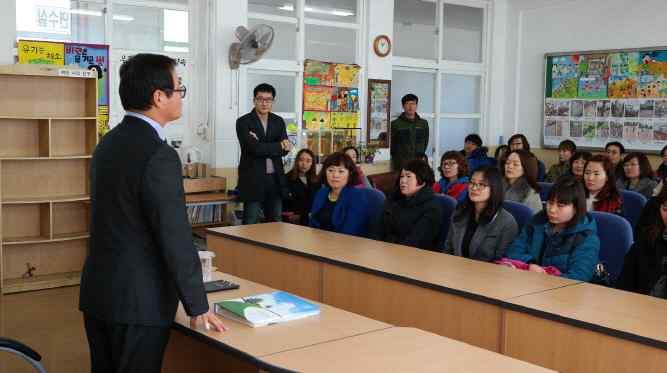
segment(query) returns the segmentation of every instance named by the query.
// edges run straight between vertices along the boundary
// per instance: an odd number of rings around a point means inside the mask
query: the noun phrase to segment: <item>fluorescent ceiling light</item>
[[[307,6],[304,8],[305,12],[324,14],[328,14],[332,15],[345,17],[354,15],[353,11],[342,9],[326,9],[314,7]],[[291,12],[294,11],[294,4],[286,4],[278,8],[278,9]]]
[[[102,16],[103,13],[100,11],[91,10],[85,9],[71,9],[68,11],[72,14],[75,14],[93,16]]]
[[[100,17],[103,16],[103,12],[94,10],[84,9],[71,9],[68,11],[72,14],[92,16]],[[116,14],[112,16],[113,20],[129,22],[134,21],[134,17],[127,15],[120,14]]]
[[[134,17],[126,15],[118,14],[112,16],[113,20],[128,22],[134,21]]]
[[[165,52],[172,52],[183,53],[187,53],[189,52],[189,48],[188,47],[184,47],[169,45],[165,45],[163,48]]]

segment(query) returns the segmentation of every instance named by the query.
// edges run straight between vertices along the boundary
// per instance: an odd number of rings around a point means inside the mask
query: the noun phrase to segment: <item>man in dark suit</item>
[[[84,314],[84,321],[91,354],[92,372],[160,372],[164,352],[179,299],[194,326],[200,324],[222,331],[225,327],[210,310],[203,286],[200,261],[192,240],[191,228],[187,220],[181,172],[181,163],[177,154],[166,142],[162,127],[180,117],[186,89],[178,86],[174,60],[162,55],[138,54],[121,65],[119,91],[123,107],[128,112],[121,123],[103,137],[93,155],[91,169],[91,227],[90,250],[83,269],[80,292],[80,309]]]
[[[287,137],[286,129],[284,121],[280,116],[271,113],[272,105],[275,98],[275,89],[271,85],[264,83],[254,88],[254,110],[239,118],[236,123],[236,130],[241,149],[241,156],[238,168],[238,186],[240,199],[244,204],[244,224],[257,224],[260,207],[268,221],[281,221],[282,200],[287,197],[288,190],[287,181],[283,168],[282,157],[290,151],[292,146]]]

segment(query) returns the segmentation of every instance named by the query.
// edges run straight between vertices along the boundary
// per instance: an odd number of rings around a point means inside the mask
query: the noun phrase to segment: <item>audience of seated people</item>
[[[354,181],[358,179],[357,167],[352,159],[346,153],[338,152],[327,156],[324,161],[321,172],[321,180],[322,186],[315,196],[309,220],[311,227],[358,236],[367,236],[370,213],[366,192],[363,188],[354,188]]]
[[[524,150],[530,153],[530,145],[525,135],[521,134],[515,134],[509,138],[508,143],[510,151],[515,150]],[[537,181],[541,182],[545,180],[545,164],[540,160],[536,158],[537,164]]]
[[[438,168],[441,178],[437,183],[433,184],[433,191],[437,193],[446,194],[460,202],[464,201],[467,196],[468,190],[468,166],[464,157],[458,151],[447,151],[441,158],[440,166]]]
[[[321,185],[316,170],[316,159],[313,152],[308,149],[301,149],[296,156],[296,161],[292,169],[287,173],[288,187],[289,191],[288,196],[283,202],[283,220],[302,225],[308,225],[309,214],[313,203],[314,197]]]
[[[512,215],[503,208],[504,194],[502,176],[497,168],[490,166],[484,166],[473,173],[469,185],[468,197],[459,205],[454,213],[445,244],[444,251],[446,253],[482,261],[492,262],[503,257],[508,246],[514,239],[518,232],[518,226]]]
[[[371,187],[370,183],[361,168],[358,164],[359,158],[359,153],[357,148],[353,146],[348,146],[343,149],[342,152],[348,155],[352,159],[356,166],[357,170],[357,177],[353,181],[353,186],[358,187]]]
[[[564,176],[555,183],[549,193],[545,209],[534,216],[532,220],[522,230],[520,234],[509,247],[506,254],[507,258],[528,264],[528,270],[540,273],[554,273],[554,269],[563,277],[575,280],[589,281],[593,278],[599,259],[600,242],[597,233],[597,225],[592,216],[586,212],[586,200],[584,188],[573,176]]]
[[[545,181],[553,183],[562,176],[571,174],[571,167],[570,160],[576,151],[576,144],[571,140],[567,139],[560,142],[558,147],[559,155],[559,162],[551,166],[545,176]]]
[[[621,176],[617,176],[617,188],[620,190],[630,190],[644,195],[647,199],[652,197],[657,183],[654,179],[654,174],[647,156],[643,153],[635,152],[631,152],[626,155],[622,162],[624,172]]]
[[[406,163],[401,170],[398,185],[392,196],[386,200],[381,214],[373,223],[369,237],[374,239],[392,243],[396,243],[433,251],[441,251],[438,242],[442,234],[443,220],[443,213],[441,205],[437,200],[431,187],[434,182],[434,173],[430,166],[422,160],[415,159]]]
[[[622,198],[616,186],[614,170],[616,169],[608,156],[600,154],[592,156],[586,163],[584,170],[584,186],[586,190],[587,197],[586,201],[587,211],[596,211],[612,213],[620,215],[622,211]]]
[[[607,155],[610,159],[615,168],[615,176],[618,177],[623,174],[623,167],[622,160],[625,153],[625,148],[622,143],[617,141],[608,142],[605,146],[605,151]]]
[[[617,283],[618,288],[639,293],[663,298],[667,298],[667,229],[667,188],[658,195],[649,200],[642,211],[635,233],[635,241],[631,249],[626,255],[623,269]]]
[[[495,159],[488,157],[488,148],[484,147],[481,137],[477,134],[468,134],[464,140],[464,148],[462,152],[465,156],[469,171],[471,173],[484,166],[493,165],[497,162]]]
[[[442,178],[436,183],[426,154],[418,154],[402,168],[394,191],[385,202],[382,212],[373,217],[365,190],[354,187],[369,185],[358,164],[359,152],[352,146],[326,157],[319,176],[316,172],[316,158],[310,150],[302,149],[297,154],[294,167],[287,173],[289,193],[284,203],[284,220],[298,224],[308,224],[312,227],[445,253],[482,261],[514,264],[523,262],[526,269],[584,281],[592,280],[599,253],[599,242],[596,223],[587,211],[598,211],[621,214],[623,201],[620,190],[632,190],[650,198],[642,213],[635,232],[635,243],[627,256],[617,286],[622,289],[664,297],[667,286],[667,191],[655,185],[667,176],[667,145],[661,152],[663,162],[654,175],[646,154],[634,152],[626,154],[622,143],[612,141],[606,145],[604,154],[593,155],[587,151],[577,151],[574,142],[566,139],[559,144],[559,163],[550,167],[545,179],[554,182],[544,208],[539,196],[538,171],[540,162],[531,151],[526,137],[518,133],[496,149],[494,158],[489,158],[479,135],[471,134],[466,137],[464,151],[448,151],[441,157],[438,169]],[[503,208],[504,200],[519,202],[529,207],[535,214],[530,222],[520,232],[513,216]],[[458,201],[448,232],[443,232],[443,207],[434,193],[443,193]]]
[[[537,173],[537,161],[533,154],[525,150],[511,150],[506,159],[504,171],[504,178],[503,182],[505,191],[505,199],[511,201],[519,202],[529,207],[535,213],[542,211],[542,204],[539,193],[540,188],[536,181]]]
[[[575,176],[579,181],[583,182],[584,174],[584,170],[586,162],[592,157],[591,153],[587,151],[576,151],[572,156],[569,161],[570,165],[570,175]]]

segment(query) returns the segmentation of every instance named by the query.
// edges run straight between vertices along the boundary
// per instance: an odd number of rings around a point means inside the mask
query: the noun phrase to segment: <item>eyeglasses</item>
[[[470,182],[469,184],[469,188],[471,189],[475,189],[480,190],[487,188],[489,185],[485,183],[480,183]]]
[[[260,103],[269,104],[267,103],[271,103],[275,100],[272,98],[264,98],[256,97],[255,100],[256,102]]]
[[[178,92],[180,95],[182,99],[186,97],[187,89],[185,86],[181,86],[180,88],[174,89],[169,88],[163,89],[163,91],[168,92]]]
[[[443,167],[453,167],[458,165],[459,164],[455,161],[446,161],[442,163]]]

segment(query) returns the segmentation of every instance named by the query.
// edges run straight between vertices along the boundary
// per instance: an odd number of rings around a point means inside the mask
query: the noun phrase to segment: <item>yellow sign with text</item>
[[[43,64],[64,65],[65,58],[64,43],[24,40],[18,40],[18,58],[20,64]]]

